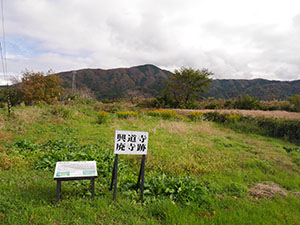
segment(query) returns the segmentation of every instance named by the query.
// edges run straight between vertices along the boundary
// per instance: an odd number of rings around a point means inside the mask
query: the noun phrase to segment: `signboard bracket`
[[[57,162],[56,165],[54,176],[54,180],[58,181],[57,182],[56,193],[56,202],[60,201],[61,185],[62,181],[83,180],[90,180],[90,186],[92,195],[92,199],[94,199],[95,195],[95,180],[98,176],[97,172],[96,161],[63,161],[61,162]]]
[[[145,164],[146,156],[144,155],[143,154],[142,159],[139,173],[137,187],[137,191],[138,191],[139,186],[141,191],[140,196],[140,200],[143,201],[144,184],[144,176]]]
[[[114,166],[113,169],[112,174],[112,178],[110,188],[109,190],[113,190],[111,189],[114,188],[113,197],[114,200],[116,200],[116,195],[117,185],[117,181],[118,165],[118,154],[115,154]]]
[[[144,186],[144,182],[145,166],[146,155],[142,155],[141,165],[140,168],[137,185],[136,188],[138,192],[139,187],[140,189],[140,200],[143,201]],[[114,202],[116,199],[117,187],[117,183],[118,165],[118,154],[115,154],[114,167],[113,167],[111,184],[109,190],[115,189],[113,191],[113,198]]]
[[[92,198],[94,201],[95,193],[95,177],[76,177],[71,178],[58,178],[54,179],[57,180],[56,197],[56,201],[57,203],[60,199],[61,187],[61,182],[63,181],[80,180],[90,180],[91,188]]]

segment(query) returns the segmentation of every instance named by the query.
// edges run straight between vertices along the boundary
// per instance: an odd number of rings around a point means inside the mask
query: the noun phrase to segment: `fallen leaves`
[[[201,212],[199,216],[195,217],[198,218],[206,218],[211,219],[213,215],[214,216],[218,213],[215,211],[211,212],[213,213],[207,212]]]
[[[34,219],[38,217],[39,216],[31,216],[30,218],[30,222]]]

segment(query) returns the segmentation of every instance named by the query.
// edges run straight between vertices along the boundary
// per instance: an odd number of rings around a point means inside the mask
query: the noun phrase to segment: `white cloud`
[[[171,70],[184,66],[199,68],[206,67],[215,72],[215,78],[253,78],[258,77],[272,79],[299,79],[300,71],[300,47],[299,43],[300,33],[300,2],[296,0],[250,0],[245,1],[233,0],[222,1],[212,0],[189,0],[185,1],[173,0],[150,0],[146,1],[140,0],[123,1],[119,0],[104,1],[88,0],[84,1],[76,0],[15,0],[4,2],[8,59],[8,71],[17,75],[26,68],[45,71],[51,68],[56,71],[81,69],[82,68],[112,68],[151,63]]]

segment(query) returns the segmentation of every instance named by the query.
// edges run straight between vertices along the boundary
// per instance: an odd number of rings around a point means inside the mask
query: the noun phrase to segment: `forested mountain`
[[[218,80],[214,80],[211,85],[208,89],[208,92],[203,96],[208,97],[221,98],[225,99],[234,98],[239,94],[244,95],[248,94],[249,96],[260,98],[258,99],[262,100],[285,99],[290,96],[297,94],[300,94],[300,80],[292,81],[273,81],[262,79],[245,80],[239,79],[241,80],[229,79],[222,79]]]
[[[144,65],[130,68],[124,68],[104,70],[100,69],[84,69],[76,71],[75,79],[76,89],[82,89],[87,88],[91,90],[95,95],[97,99],[110,98],[137,97],[151,97],[159,95],[161,91],[165,86],[165,80],[167,80],[169,72],[152,65]],[[58,74],[63,80],[63,86],[66,88],[71,88],[72,84],[72,71],[68,72],[63,72]]]
[[[157,97],[165,87],[165,82],[168,78],[169,71],[163,70],[153,65],[144,65],[128,68],[110,69],[106,70],[100,69],[84,69],[76,71],[75,82],[77,89],[89,89],[94,93],[97,99],[110,98],[137,97]],[[273,81],[262,79],[245,80],[227,79],[218,79],[213,81],[204,97],[210,97],[227,99],[234,98],[240,94],[245,95],[247,94],[253,97],[256,97],[262,100],[285,99],[290,96],[300,93],[300,80],[292,81]],[[72,84],[72,71],[59,73],[58,74],[63,80],[63,86],[66,88],[71,88]]]

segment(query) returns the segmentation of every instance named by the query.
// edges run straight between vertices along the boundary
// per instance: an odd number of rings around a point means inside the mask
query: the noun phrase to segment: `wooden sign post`
[[[116,200],[117,186],[118,164],[118,155],[126,154],[135,155],[142,155],[142,159],[139,173],[137,185],[137,189],[140,188],[140,200],[143,201],[144,183],[144,178],[145,164],[146,156],[148,148],[148,132],[130,131],[124,131],[116,130],[115,135],[115,144],[114,149],[115,157],[111,183],[110,190],[114,187],[113,195],[113,199]]]

